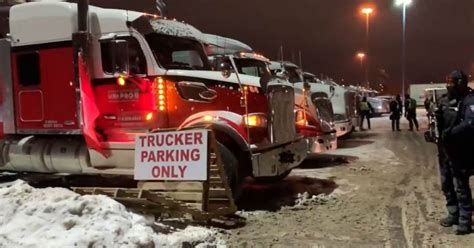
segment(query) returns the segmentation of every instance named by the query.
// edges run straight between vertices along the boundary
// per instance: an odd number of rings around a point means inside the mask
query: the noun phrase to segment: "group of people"
[[[474,139],[474,93],[468,86],[468,77],[461,71],[455,71],[448,76],[447,88],[449,92],[437,102],[437,109],[435,113],[439,137],[437,141],[439,165],[441,177],[442,190],[445,196],[448,215],[439,223],[445,227],[450,227],[456,225],[456,234],[463,235],[471,233],[472,229],[472,198],[469,180],[474,164],[474,154],[472,150],[472,143]]]
[[[437,140],[438,156],[442,190],[446,200],[447,216],[440,221],[440,225],[446,227],[456,226],[456,235],[464,235],[472,232],[472,216],[473,206],[471,189],[469,183],[469,179],[474,170],[474,91],[468,87],[468,77],[461,70],[452,72],[448,77],[447,84],[448,93],[446,94],[436,102],[435,115],[439,136]],[[418,122],[416,116],[416,101],[406,94],[404,105],[399,94],[390,104],[392,127],[392,131],[400,131],[400,120],[403,114],[408,120],[410,124],[410,130],[419,129]],[[370,116],[373,111],[372,107],[365,97],[360,104],[360,111],[362,119],[361,126],[361,130],[363,121],[366,117],[370,130]],[[433,105],[435,103],[430,103],[430,110]]]
[[[419,128],[419,125],[416,114],[417,104],[416,100],[409,97],[409,95],[406,95],[404,106],[403,104],[400,95],[397,95],[396,98],[391,101],[390,106],[390,111],[391,113],[390,118],[392,121],[392,131],[401,131],[400,126],[400,120],[403,114],[409,122],[410,131],[413,131],[415,127],[418,132]],[[366,118],[369,130],[371,127],[370,118],[374,110],[370,103],[367,101],[367,97],[363,97],[363,98],[359,105],[361,121],[360,124],[360,129],[363,130],[363,123]],[[405,110],[405,112],[402,111]]]
[[[412,98],[408,95],[405,96],[405,104],[403,105],[400,95],[397,95],[396,98],[391,101],[390,106],[390,111],[391,113],[390,118],[392,121],[392,131],[401,131],[400,126],[400,120],[403,115],[406,117],[409,122],[409,131],[413,131],[415,127],[418,132],[419,128],[419,125],[416,114],[417,104],[416,100]],[[405,110],[405,112],[402,111]]]

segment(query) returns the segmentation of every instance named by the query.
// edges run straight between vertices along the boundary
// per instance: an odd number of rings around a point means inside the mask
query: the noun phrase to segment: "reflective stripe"
[[[361,111],[368,111],[370,110],[369,106],[367,102],[362,102],[361,101],[360,106]]]

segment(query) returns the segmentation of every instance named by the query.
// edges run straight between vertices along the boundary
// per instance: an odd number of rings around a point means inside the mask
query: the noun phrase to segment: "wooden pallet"
[[[194,220],[199,221],[208,221],[216,217],[234,214],[237,209],[233,200],[231,192],[220,156],[216,140],[213,132],[209,129],[209,142],[208,167],[207,180],[203,182],[188,181],[184,182],[154,181],[139,181],[136,188],[117,188],[83,187],[73,188],[74,191],[80,194],[97,194],[106,195],[120,202],[126,206],[133,209],[152,214],[158,217],[190,217]]]

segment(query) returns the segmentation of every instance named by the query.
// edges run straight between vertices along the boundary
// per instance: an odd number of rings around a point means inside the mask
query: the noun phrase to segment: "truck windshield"
[[[318,83],[318,81],[316,77],[309,75],[305,75],[304,77],[304,81],[310,83]]]
[[[157,60],[165,69],[175,69],[198,70],[212,70],[203,49],[202,44],[198,41],[192,39],[172,36],[154,33],[145,36]]]
[[[247,75],[256,76],[256,77],[271,76],[271,74],[266,63],[262,61],[253,59],[248,59],[236,58],[235,61],[239,73]]]
[[[302,78],[301,70],[295,67],[287,67],[284,69],[288,72],[289,80],[292,83],[303,82],[304,80]]]

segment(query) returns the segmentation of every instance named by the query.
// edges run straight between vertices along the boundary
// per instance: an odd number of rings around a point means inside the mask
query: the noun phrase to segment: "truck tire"
[[[238,200],[241,194],[242,190],[242,186],[243,178],[239,174],[239,169],[238,167],[239,163],[235,155],[225,146],[218,142],[218,147],[221,158],[228,181],[228,184],[231,190],[234,201]]]

